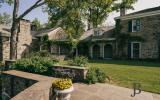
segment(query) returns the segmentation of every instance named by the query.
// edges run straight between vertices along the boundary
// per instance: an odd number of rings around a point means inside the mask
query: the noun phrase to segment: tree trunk
[[[17,37],[18,27],[18,23],[17,22],[13,22],[12,28],[11,29],[11,33],[10,46],[10,59],[12,60],[16,60],[17,56]]]
[[[18,30],[19,20],[17,19],[18,15],[19,7],[19,0],[14,0],[14,6],[13,15],[13,19],[11,31],[10,46],[10,59],[12,60],[16,60],[17,56],[17,36]]]
[[[19,3],[19,0],[14,0],[14,4],[13,15],[13,20],[12,18],[13,21],[11,31],[10,46],[10,59],[12,60],[16,60],[17,58],[17,42],[18,32],[20,20],[26,15],[34,9],[41,6],[45,4],[45,1],[43,0],[38,0],[28,9],[22,14],[18,17],[19,5],[20,1]]]

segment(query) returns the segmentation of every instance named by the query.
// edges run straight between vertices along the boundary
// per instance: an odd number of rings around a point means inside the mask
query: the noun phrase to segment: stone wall
[[[2,77],[2,91],[1,89],[2,93],[2,100],[8,100],[10,99],[19,93],[35,83],[36,81],[23,78],[11,75],[5,74],[3,74]],[[8,95],[5,95],[6,94]]]
[[[53,100],[53,95],[54,95],[52,91],[52,84],[55,79],[55,78],[39,75],[25,72],[13,70],[9,70],[11,71],[7,71],[3,72],[2,79],[2,84],[0,84],[2,88],[1,91],[2,95],[1,93],[0,98],[1,96],[0,100],[2,99],[3,100]],[[12,98],[9,98],[10,97]]]
[[[25,20],[21,20],[20,23],[19,31],[18,36],[17,51],[17,58],[19,59],[24,56],[27,55],[30,51],[31,46],[30,48],[30,46],[32,42],[32,37],[30,27],[31,22],[30,24],[30,22]],[[1,46],[0,52],[1,60],[4,61],[9,59],[10,51],[10,37],[8,36],[6,37],[2,36],[0,40]]]
[[[158,50],[159,52],[158,42],[160,38],[160,15],[156,15],[152,16],[144,17],[140,18],[141,25],[140,27],[140,31],[138,32],[132,32],[128,34],[131,34],[133,36],[139,36],[141,37],[146,40],[143,42],[141,42],[141,57],[142,59],[151,58],[153,59],[158,58],[159,55]],[[122,28],[121,32],[124,33],[128,33],[128,21],[131,20],[131,19],[127,20],[121,20],[121,24]],[[126,54],[127,56],[127,47],[125,48]]]
[[[72,81],[78,82],[76,81],[80,82],[78,81],[84,81],[85,78],[86,80],[86,75],[88,71],[88,69],[84,67],[69,66],[66,66],[62,65],[64,66],[56,65],[52,67],[52,70],[55,72],[53,76],[58,77],[68,77],[72,79],[74,80]]]
[[[9,37],[2,37],[2,50],[1,48],[2,52],[2,59],[4,60],[8,60],[10,57],[10,42]]]

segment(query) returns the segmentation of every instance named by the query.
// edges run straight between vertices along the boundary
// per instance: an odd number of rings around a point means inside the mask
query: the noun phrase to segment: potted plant
[[[58,100],[70,100],[71,92],[73,92],[74,89],[73,86],[71,79],[59,79],[57,80],[53,83],[54,93],[55,91],[58,97]]]

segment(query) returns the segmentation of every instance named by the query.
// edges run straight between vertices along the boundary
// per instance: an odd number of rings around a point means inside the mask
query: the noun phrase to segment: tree
[[[0,24],[8,25],[12,25],[11,24],[12,19],[11,19],[10,15],[5,12],[2,14],[0,14]]]
[[[32,24],[36,26],[36,31],[41,30],[43,28],[42,25],[41,25],[39,20],[37,19],[39,18],[35,18],[32,22]]]
[[[49,19],[51,22],[53,27],[55,26],[59,26],[63,28],[72,38],[77,39],[78,39],[84,30],[84,23],[82,21],[82,17],[81,13],[82,9],[81,0],[65,0],[61,1],[59,0],[59,1],[55,3],[51,3],[48,7],[48,12],[50,16],[50,19]]]
[[[84,15],[86,18],[90,26],[91,25],[94,27],[92,28],[97,28],[97,26],[102,24],[105,19],[106,21],[107,16],[108,18],[109,12],[110,14],[113,10],[112,9],[113,5],[116,0],[87,0],[85,1],[86,5],[85,9],[86,8],[85,10],[87,11],[84,11]]]
[[[1,0],[2,3],[6,2],[10,4],[11,4],[15,5],[12,7],[14,7],[13,9],[13,13],[12,18],[13,16],[12,21],[11,32],[10,47],[10,58],[11,60],[15,60],[17,55],[16,53],[17,49],[17,36],[19,24],[21,19],[29,13],[34,9],[43,5],[50,0],[38,0],[31,6],[25,11],[20,15],[17,14],[19,14],[19,10],[20,0]]]
[[[121,2],[117,3],[118,0],[57,0],[57,2],[55,3],[50,2],[48,6],[48,12],[50,16],[50,19],[52,26],[61,26],[68,34],[71,40],[78,40],[84,30],[84,21],[86,18],[90,25],[92,24],[94,28],[96,28],[103,23],[104,19],[105,21],[110,12],[112,12],[115,10],[121,9],[123,7],[127,8],[131,8],[134,3],[136,2],[132,2],[137,0],[124,0]],[[121,3],[121,7],[120,5]],[[76,42],[75,44],[77,44]]]
[[[133,4],[134,4],[139,0],[123,0],[120,2],[118,2],[114,4],[114,9],[118,11],[121,9],[130,9],[134,10]]]
[[[82,12],[82,6],[80,0],[62,0],[64,1],[59,1],[53,4],[54,3],[50,3],[48,7],[48,12],[50,16],[51,25],[54,26],[52,27],[58,26],[62,27],[68,35],[69,37],[69,39],[71,43],[71,50],[70,54],[72,55],[75,50],[77,47],[77,45],[79,41],[79,39],[81,35],[84,31],[84,23],[82,21],[81,10]]]

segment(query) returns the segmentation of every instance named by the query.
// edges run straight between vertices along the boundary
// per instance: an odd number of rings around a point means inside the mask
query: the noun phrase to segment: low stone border
[[[2,73],[10,76],[14,76],[14,78],[21,78],[29,80],[33,80],[37,82],[26,89],[22,91],[18,94],[12,98],[10,99],[13,100],[51,100],[49,99],[53,98],[52,88],[52,84],[53,82],[56,78],[44,76],[30,73],[19,71],[13,70],[9,70],[11,71],[6,71]],[[19,82],[22,82],[18,85],[23,84],[24,84],[24,81],[19,80]],[[14,88],[16,87],[16,83],[13,88],[12,86],[10,89]],[[1,83],[4,84],[8,84],[6,83]],[[12,89],[11,91],[13,91]]]
[[[79,82],[80,81],[84,81],[85,78],[86,80],[86,75],[88,71],[88,68],[84,67],[71,66],[59,65],[54,65],[52,68],[55,73],[54,77],[55,76],[56,77],[58,77],[58,75],[55,74],[59,74],[59,73],[64,75],[61,76],[64,77],[62,76],[67,76],[67,75],[71,77],[73,80],[77,82],[78,81]]]

